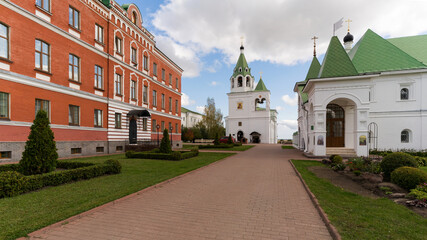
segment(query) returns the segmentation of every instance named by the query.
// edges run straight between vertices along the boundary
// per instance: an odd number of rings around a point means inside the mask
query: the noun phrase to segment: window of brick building
[[[41,40],[36,39],[35,42],[35,68],[46,72],[50,72],[50,45],[45,42]]]
[[[96,147],[96,152],[101,153],[105,152],[104,151],[104,147]]]
[[[157,64],[155,63],[153,63],[153,75],[156,76],[157,76]]]
[[[122,94],[122,75],[116,73],[115,76],[115,91],[116,95],[117,95],[121,96]]]
[[[117,36],[115,37],[116,53],[117,53],[121,55],[123,54],[122,47],[122,39]]]
[[[143,118],[143,131],[147,131],[147,125],[148,123],[147,118]]]
[[[79,30],[80,28],[80,15],[79,11],[74,8],[70,6],[69,7],[69,25],[74,28]]]
[[[5,25],[0,22],[0,58],[9,59],[9,27]]]
[[[165,109],[165,96],[163,93],[161,96],[161,105],[162,109]]]
[[[163,82],[165,79],[165,69],[162,69],[162,77],[161,75]]]
[[[137,63],[137,51],[136,49],[132,47],[131,50],[131,59],[132,63],[136,65]]]
[[[163,121],[161,121],[161,127],[162,133],[164,131],[165,127],[165,122]]]
[[[136,81],[133,81],[132,79],[131,84],[131,98],[132,100],[136,100],[136,90],[137,86]]]
[[[82,153],[82,149],[80,148],[71,148],[71,154],[81,154]]]
[[[179,83],[179,81],[177,77],[176,79],[176,89],[178,89]]]
[[[172,74],[169,74],[169,85],[173,86],[172,85],[173,83],[172,80]]]
[[[101,25],[95,24],[95,40],[100,43],[103,44],[104,42],[104,31],[103,27],[99,26]]]
[[[69,125],[78,126],[80,125],[80,110],[79,106],[71,105],[69,105]]]
[[[153,98],[152,105],[155,107],[157,107],[157,93],[154,89],[153,92]]]
[[[50,102],[47,100],[39,99],[35,99],[35,115],[37,115],[38,111],[43,110],[47,113],[48,118],[50,119]]]
[[[157,130],[157,121],[153,119],[152,121],[152,125],[151,126],[152,132],[156,132]]]
[[[102,110],[96,109],[94,111],[94,127],[102,127]]]
[[[178,123],[176,123],[175,126],[175,133],[178,133]]]
[[[72,54],[69,54],[69,80],[80,82],[80,76],[79,78],[80,72],[80,58]]]
[[[36,0],[36,6],[37,6],[48,12],[50,12],[50,0]]]
[[[143,103],[145,103],[145,105],[148,101],[148,87],[144,85],[143,88]]]
[[[11,159],[12,157],[12,152],[10,151],[1,151],[0,154],[0,159]]]
[[[95,87],[99,89],[103,89],[103,68],[97,65],[95,65],[95,67],[94,72],[95,70],[94,77],[94,81]]]
[[[0,92],[0,119],[9,119],[9,93]]]
[[[175,100],[175,113],[178,113],[178,100]]]
[[[143,66],[144,70],[147,70],[148,72],[148,56],[145,56],[144,54],[143,59]]]
[[[172,112],[172,99],[173,98],[169,97],[169,112]]]
[[[115,128],[117,129],[121,129],[121,113],[115,113]]]

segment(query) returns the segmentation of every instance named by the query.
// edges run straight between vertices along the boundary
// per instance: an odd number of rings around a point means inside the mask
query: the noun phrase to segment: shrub
[[[177,151],[175,151],[171,153],[171,158],[174,160],[180,160],[182,159],[182,155],[181,152]]]
[[[227,141],[227,144],[233,144],[233,142],[231,134],[230,133]]]
[[[219,145],[220,144],[219,139],[219,133],[216,133],[215,136],[214,141],[214,145]]]
[[[333,166],[332,165],[332,170],[337,171],[343,171],[346,167],[346,165],[342,163],[338,163],[340,164],[337,164]]]
[[[161,141],[160,148],[160,152],[168,154],[172,152],[171,143],[169,137],[168,130],[166,129],[164,129],[163,133],[163,137]]]
[[[56,144],[54,140],[54,135],[49,125],[49,121],[46,111],[40,110],[37,114],[32,126],[31,127],[31,131],[28,138],[22,158],[20,162],[21,172],[26,175],[39,174],[54,171],[58,157],[57,151]]]
[[[384,173],[384,180],[389,181],[391,172],[392,172],[396,169],[403,166],[413,167],[417,167],[417,164],[413,156],[410,155],[405,153],[399,152],[395,152],[397,153],[392,153],[383,158],[380,165],[382,170]]]
[[[418,200],[427,201],[427,183],[425,183],[418,185],[415,189],[411,189],[409,194],[407,195],[410,197],[412,197]]]
[[[198,149],[193,149],[190,151],[176,152],[176,151],[169,154],[162,153],[144,152],[138,152],[134,153],[131,155],[129,154],[128,158],[148,159],[169,160],[176,161],[186,159],[197,156],[199,153]]]
[[[337,155],[336,155],[331,159],[332,165],[341,164],[343,162],[343,158],[341,156]]]
[[[391,174],[391,181],[394,183],[407,190],[413,189],[418,185],[422,183],[427,182],[427,173],[419,169],[411,167],[401,167],[394,170]]]
[[[24,175],[21,174],[15,171],[6,171],[0,173],[0,198],[7,197],[15,196],[21,194],[23,191],[25,187],[25,182]]]
[[[427,159],[426,157],[422,157],[416,156],[414,157],[417,162],[417,163],[419,167],[426,166],[427,166]]]
[[[9,171],[15,171],[19,172],[20,170],[20,165],[18,164],[2,164],[4,165],[0,165],[0,172]]]
[[[131,158],[129,157],[131,156],[136,152],[132,151],[126,151],[125,155],[127,158]]]
[[[119,173],[121,169],[120,163],[116,160],[108,160],[101,164],[96,164],[80,162],[74,162],[58,161],[58,167],[65,168],[71,168],[67,170],[27,176],[25,176],[19,173],[9,171],[0,173],[0,197],[8,197],[35,190],[48,186],[55,186],[84,179],[88,179],[102,175]],[[77,168],[72,168],[73,167],[79,167]]]
[[[361,171],[359,170],[354,170],[353,172],[356,176],[360,176],[361,175]]]
[[[359,170],[359,171],[365,168],[365,163],[363,159],[359,157],[357,158],[353,158],[348,161],[347,164],[349,167],[351,171],[355,171]]]
[[[334,155],[330,155],[329,160],[333,161],[331,160],[336,156],[338,155],[332,154]]]
[[[242,143],[241,142],[237,142],[232,145],[236,146],[242,146]]]
[[[230,148],[234,147],[234,144],[221,144],[217,145],[199,145],[198,147],[201,149],[218,148]]]

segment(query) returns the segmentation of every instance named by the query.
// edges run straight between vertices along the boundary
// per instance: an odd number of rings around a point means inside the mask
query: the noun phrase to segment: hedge
[[[221,144],[217,145],[198,145],[199,149],[203,149],[216,148],[230,148],[234,147],[234,144]]]
[[[197,149],[193,149],[195,150],[187,151],[175,151],[169,154],[165,153],[157,153],[152,151],[146,152],[136,152],[130,151],[126,152],[126,157],[128,158],[149,159],[166,160],[177,161],[190,158],[197,156],[198,156],[199,152]]]
[[[116,160],[108,160],[101,164],[84,163],[74,162],[68,162],[58,161],[57,167],[67,169],[69,170],[58,171],[42,174],[25,176],[16,171],[6,171],[0,172],[0,198],[15,196],[24,193],[40,189],[47,186],[55,186],[75,181],[92,178],[108,174],[116,174],[121,172],[121,164]],[[72,168],[77,167],[79,168]]]
[[[384,180],[389,182],[390,178],[390,174],[396,169],[400,167],[406,166],[411,167],[416,167],[418,166],[416,161],[414,157],[406,153],[400,152],[397,152],[389,154],[388,155],[384,157],[380,164],[381,168],[384,173]]]
[[[407,190],[409,190],[413,189],[417,187],[417,185],[427,182],[427,173],[422,170],[416,168],[403,166],[405,167],[402,167],[398,168],[391,173],[391,181],[401,187]]]

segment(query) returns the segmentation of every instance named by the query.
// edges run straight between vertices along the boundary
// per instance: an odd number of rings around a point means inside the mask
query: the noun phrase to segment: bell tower
[[[244,54],[244,49],[243,42],[240,48],[240,55],[235,67],[233,71],[233,74],[230,79],[230,92],[243,92],[252,91],[254,88],[254,78],[251,74],[251,70],[248,65]]]

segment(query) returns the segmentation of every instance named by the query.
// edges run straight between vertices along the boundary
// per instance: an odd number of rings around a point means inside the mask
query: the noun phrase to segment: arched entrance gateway
[[[241,142],[243,140],[244,136],[244,135],[242,131],[238,131],[237,134],[237,141]]]
[[[345,116],[343,108],[336,104],[327,104],[326,123],[326,147],[345,147],[345,130],[344,132],[345,126]]]

